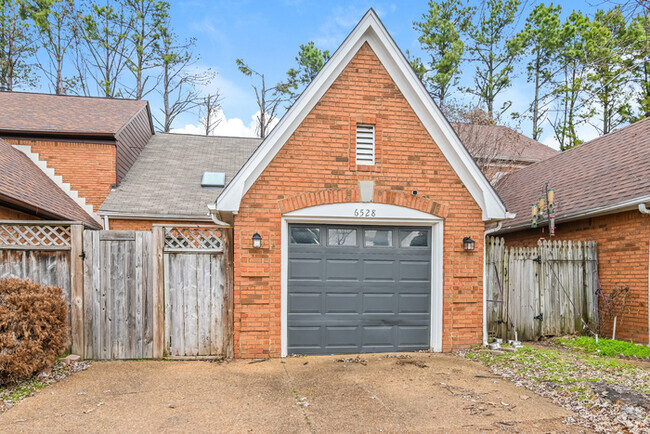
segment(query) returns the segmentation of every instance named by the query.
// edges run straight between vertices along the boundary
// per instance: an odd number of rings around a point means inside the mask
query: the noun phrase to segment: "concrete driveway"
[[[482,366],[453,355],[418,353],[401,358],[386,354],[361,356],[363,363],[336,361],[337,357],[327,356],[275,359],[258,363],[241,360],[226,363],[149,361],[117,362],[95,362],[90,369],[76,374],[40,391],[0,416],[0,432],[189,432],[406,432],[454,431],[578,431],[577,427],[563,425],[560,420],[571,413],[545,399],[492,375]]]

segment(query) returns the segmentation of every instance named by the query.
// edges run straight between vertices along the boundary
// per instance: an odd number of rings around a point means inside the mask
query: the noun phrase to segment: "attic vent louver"
[[[356,165],[375,165],[375,125],[367,125],[357,124],[356,131]]]
[[[201,187],[225,187],[225,172],[204,172],[201,183]]]

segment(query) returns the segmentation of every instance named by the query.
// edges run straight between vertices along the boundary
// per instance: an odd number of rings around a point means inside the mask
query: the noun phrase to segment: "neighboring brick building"
[[[51,179],[24,154],[0,138],[0,220],[28,220],[41,219],[52,220],[81,221],[89,228],[96,229],[102,226],[92,217],[54,181]]]
[[[452,123],[452,126],[465,146],[472,155],[483,172],[493,185],[505,175],[556,155],[560,152],[551,148],[508,127],[499,125],[489,125],[465,123]]]
[[[496,187],[509,210],[517,214],[516,219],[505,221],[499,235],[505,238],[508,246],[534,246],[539,238],[548,238],[547,221],[543,221],[537,229],[531,229],[531,205],[542,195],[547,184],[554,189],[556,206],[556,240],[595,240],[598,244],[599,275],[603,293],[608,299],[606,304],[601,297],[601,327],[603,335],[611,337],[613,315],[617,316],[616,338],[649,344],[649,292],[650,218],[646,206],[650,204],[650,177],[647,166],[650,159],[650,119],[645,119],[506,176]]]
[[[236,357],[275,357],[293,353],[314,353],[388,351],[428,348],[444,352],[481,343],[483,336],[483,240],[485,223],[509,217],[504,206],[435,104],[374,12],[370,10],[262,144],[222,192],[212,209],[216,218],[234,225],[234,304]],[[469,236],[477,242],[475,251],[464,251],[463,238]],[[252,245],[261,235],[261,249]]]
[[[96,216],[96,211],[115,185],[120,183],[154,132],[148,103],[144,101],[54,95],[14,92],[0,92],[0,137],[24,153],[47,175],[58,184],[90,215]]]

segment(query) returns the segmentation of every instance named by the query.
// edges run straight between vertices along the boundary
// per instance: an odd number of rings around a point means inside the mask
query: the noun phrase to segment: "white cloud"
[[[213,131],[211,135],[220,136],[249,137],[257,137],[257,121],[260,111],[252,115],[248,124],[245,124],[243,120],[238,118],[227,118],[222,109],[218,109],[215,114],[217,119],[220,120],[219,125]],[[185,134],[190,134],[203,135],[205,130],[202,124],[186,124],[183,128],[172,129],[170,133]],[[274,118],[271,122],[269,131],[276,126],[279,120],[278,118]]]

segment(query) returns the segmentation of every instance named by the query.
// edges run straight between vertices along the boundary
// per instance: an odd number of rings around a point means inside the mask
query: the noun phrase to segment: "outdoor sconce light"
[[[473,251],[475,248],[475,241],[471,239],[472,238],[468,236],[463,238],[463,242],[464,250],[467,251]]]
[[[253,234],[252,239],[253,248],[257,248],[255,249],[261,248],[262,240],[262,238],[260,234],[256,232],[257,233]]]

